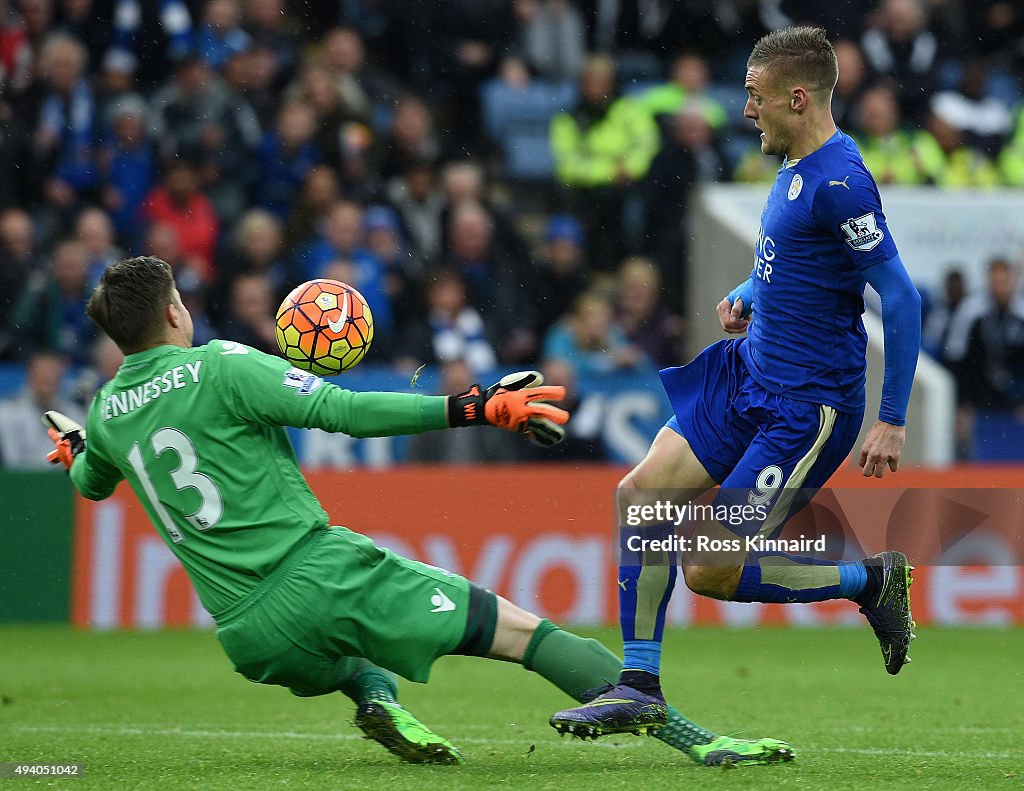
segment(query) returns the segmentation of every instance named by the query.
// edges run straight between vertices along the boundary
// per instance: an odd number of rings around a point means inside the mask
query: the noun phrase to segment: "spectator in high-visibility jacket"
[[[718,130],[724,126],[728,119],[725,109],[720,102],[708,95],[707,91],[710,80],[709,66],[705,57],[697,52],[684,50],[673,59],[668,82],[651,87],[640,96],[641,105],[657,118],[667,116],[674,116],[684,111],[697,111],[713,129]]]
[[[903,128],[900,109],[895,92],[888,86],[878,86],[865,92],[858,105],[857,118],[861,131],[856,136],[865,163],[878,184],[920,185],[927,183],[942,170],[944,162],[940,151],[933,143],[922,143],[920,136],[928,134],[920,131],[911,134]]]
[[[1017,117],[1013,136],[1000,151],[998,158],[998,167],[1002,181],[1007,185],[1017,187],[1024,186],[1024,108],[1022,108]]]
[[[931,174],[932,182],[941,187],[954,188],[993,188],[1000,184],[999,173],[995,164],[982,150],[972,147],[966,143],[964,133],[945,120],[938,113],[931,113],[927,123],[928,134],[920,136],[915,142],[922,158],[927,161],[938,162],[941,158],[943,165]]]
[[[576,107],[555,117],[551,123],[550,138],[558,184],[567,190],[576,215],[585,218],[589,225],[586,236],[593,263],[600,268],[611,269],[624,254],[623,205],[633,186],[644,177],[659,147],[659,131],[650,113],[643,111],[634,99],[617,96],[614,62],[606,56],[597,55],[587,60],[580,82],[581,100]]]

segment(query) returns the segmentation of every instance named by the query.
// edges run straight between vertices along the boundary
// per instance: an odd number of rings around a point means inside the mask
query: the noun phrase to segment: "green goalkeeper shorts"
[[[409,559],[375,545],[369,538],[339,526],[313,531],[256,591],[218,618],[217,636],[237,671],[252,681],[289,687],[296,695],[311,696],[339,690],[351,674],[354,658],[361,657],[413,681],[427,682],[433,661],[444,654],[486,654],[493,640],[497,614],[497,597],[459,575]]]

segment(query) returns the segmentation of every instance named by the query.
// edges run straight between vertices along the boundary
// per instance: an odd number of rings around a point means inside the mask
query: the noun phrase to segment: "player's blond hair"
[[[757,41],[747,61],[747,67],[765,70],[776,84],[787,88],[793,85],[800,85],[815,93],[823,94],[828,99],[838,80],[838,63],[836,54],[823,28],[803,26],[786,28],[770,32]]]

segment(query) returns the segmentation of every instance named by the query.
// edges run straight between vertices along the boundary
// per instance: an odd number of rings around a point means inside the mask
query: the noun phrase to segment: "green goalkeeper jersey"
[[[252,592],[309,532],[328,524],[327,515],[304,479],[283,426],[323,429],[359,437],[418,433],[447,427],[446,397],[394,393],[356,393],[339,388],[280,359],[234,342],[216,340],[202,347],[188,348],[166,345],[128,356],[115,377],[96,394],[87,419],[87,449],[77,457],[70,471],[73,484],[86,498],[107,498],[121,479],[127,479],[160,535],[183,564],[204,606],[215,617]]]

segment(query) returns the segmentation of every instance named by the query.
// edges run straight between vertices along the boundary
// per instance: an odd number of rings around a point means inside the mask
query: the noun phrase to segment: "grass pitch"
[[[350,725],[354,709],[341,695],[300,700],[281,689],[253,685],[234,674],[211,632],[83,633],[56,627],[4,627],[0,629],[0,761],[84,762],[84,778],[60,780],[0,780],[2,788],[42,785],[71,789],[389,789],[478,789],[713,789],[1021,788],[1024,783],[1024,630],[922,629],[912,651],[914,662],[897,677],[887,676],[870,630],[677,630],[667,635],[665,686],[671,700],[692,718],[722,732],[787,739],[799,751],[795,764],[725,769],[703,768],[652,738],[619,737],[585,743],[558,737],[545,721],[568,701],[556,689],[517,666],[462,657],[439,660],[430,685],[402,684],[401,701],[427,724],[455,741],[467,759],[461,767],[404,766]],[[616,631],[589,633],[618,647]]]

